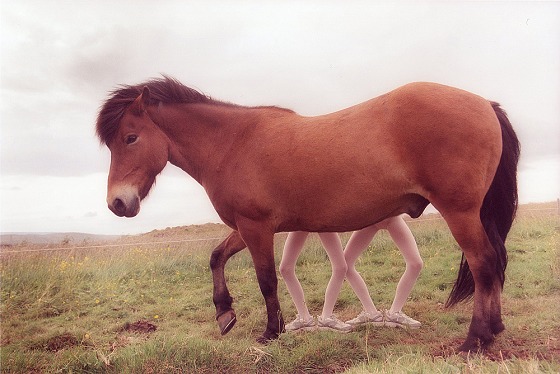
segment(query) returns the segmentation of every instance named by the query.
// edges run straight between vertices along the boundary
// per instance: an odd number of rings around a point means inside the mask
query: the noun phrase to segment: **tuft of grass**
[[[560,371],[560,317],[557,306],[560,302],[559,219],[557,215],[528,215],[521,212],[508,239],[509,259],[502,308],[506,329],[485,355],[464,355],[454,352],[466,335],[472,312],[471,301],[447,310],[443,307],[456,276],[461,253],[443,220],[411,221],[410,226],[418,242],[425,266],[405,308],[405,312],[424,323],[420,330],[361,327],[348,334],[319,331],[283,335],[265,347],[254,342],[266,326],[266,312],[249,254],[246,250],[233,257],[227,266],[226,273],[238,319],[236,327],[224,337],[219,334],[212,300],[212,279],[208,263],[211,251],[219,241],[161,243],[167,240],[216,237],[201,227],[170,229],[146,234],[155,243],[132,246],[133,238],[127,238],[121,246],[105,248],[68,248],[58,251],[5,254],[1,256],[0,322],[1,326],[0,360],[2,372],[135,372],[176,373],[190,372],[211,373],[317,373],[438,372],[447,373],[480,372],[517,372],[540,373]],[[390,307],[397,282],[404,269],[404,261],[388,235],[381,231],[356,265],[365,279],[376,306],[382,309]],[[320,314],[330,273],[328,259],[316,235],[310,235],[296,269],[306,294],[307,303],[313,314]],[[353,318],[362,308],[349,286],[344,284],[334,312],[343,320]],[[296,310],[280,277],[279,296],[286,322],[295,317]],[[285,234],[278,234],[275,242],[276,260],[280,260]],[[217,227],[220,238],[228,231]],[[344,244],[350,234],[342,234]]]

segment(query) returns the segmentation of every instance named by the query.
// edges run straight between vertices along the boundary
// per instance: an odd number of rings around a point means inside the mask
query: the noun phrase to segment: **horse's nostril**
[[[124,202],[121,199],[117,198],[113,201],[113,210],[119,215],[124,215],[126,211],[126,206]]]
[[[119,194],[118,197],[108,197],[108,208],[116,215],[120,217],[132,217],[136,216],[140,208],[139,204],[140,202],[139,197],[135,194],[131,194],[128,197],[127,194]]]

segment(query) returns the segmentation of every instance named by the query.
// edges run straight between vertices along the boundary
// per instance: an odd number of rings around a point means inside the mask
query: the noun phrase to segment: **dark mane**
[[[119,124],[126,110],[142,93],[144,87],[148,87],[150,91],[150,104],[156,105],[161,102],[164,103],[205,103],[235,107],[242,107],[237,105],[212,99],[212,98],[184,85],[177,80],[163,74],[163,78],[156,78],[140,84],[134,85],[123,85],[111,92],[110,96],[106,101],[101,108],[97,118],[96,128],[96,132],[102,144],[108,144],[113,138],[117,132]],[[294,113],[292,110],[271,106],[254,107],[254,108],[273,109]]]
[[[183,85],[177,80],[167,76],[163,76],[163,78],[153,79],[137,85],[123,85],[112,92],[109,97],[101,108],[97,118],[96,131],[101,143],[106,144],[110,142],[118,130],[118,126],[128,106],[133,103],[136,98],[141,95],[143,88],[147,86],[150,90],[151,103],[156,104],[160,102],[167,103],[216,103],[225,104],[212,99],[196,90]]]

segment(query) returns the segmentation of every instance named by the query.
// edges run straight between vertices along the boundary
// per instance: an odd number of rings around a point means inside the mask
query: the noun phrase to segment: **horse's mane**
[[[150,104],[156,104],[160,102],[167,103],[205,103],[228,104],[214,100],[194,89],[187,87],[175,79],[164,75],[163,78],[156,78],[140,84],[134,85],[123,85],[111,92],[109,97],[101,108],[97,118],[96,131],[101,143],[106,144],[110,142],[117,132],[119,124],[126,110],[142,93],[144,87],[148,87],[150,91]]]
[[[182,103],[186,104],[203,103],[241,108],[242,106],[216,100],[194,89],[188,87],[184,85],[177,80],[163,74],[163,78],[156,78],[140,84],[134,85],[123,85],[111,92],[109,97],[101,108],[97,118],[96,128],[96,132],[102,144],[107,144],[113,139],[117,132],[119,124],[126,110],[142,93],[144,87],[148,87],[150,91],[150,104],[156,105],[161,102],[167,104],[172,103],[178,104]],[[259,106],[253,108],[262,108],[275,109],[291,113],[295,113],[291,110],[272,106]]]

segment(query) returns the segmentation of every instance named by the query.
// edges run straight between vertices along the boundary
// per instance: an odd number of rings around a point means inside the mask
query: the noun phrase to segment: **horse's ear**
[[[134,115],[140,115],[145,112],[150,100],[150,91],[148,87],[144,86],[142,93],[139,97],[135,99],[130,108],[130,109]]]
[[[148,87],[149,86],[144,86],[143,91],[141,97],[141,101],[144,109],[148,106],[150,99],[150,91]]]

